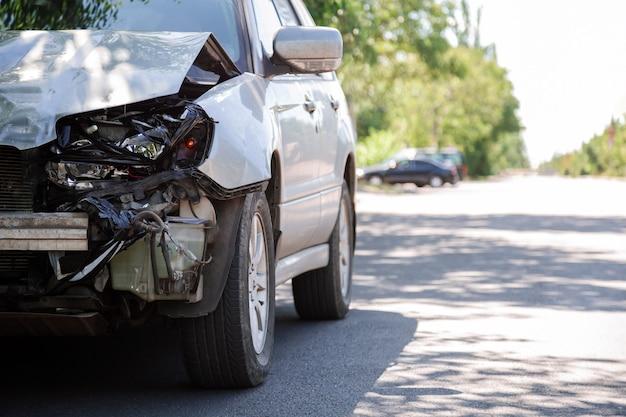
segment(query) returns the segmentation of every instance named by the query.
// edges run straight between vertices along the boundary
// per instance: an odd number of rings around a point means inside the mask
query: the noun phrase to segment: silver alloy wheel
[[[252,220],[249,242],[249,255],[248,280],[250,328],[254,349],[257,354],[261,354],[264,348],[265,342],[267,336],[268,320],[268,263],[266,245],[265,232],[260,214],[256,213]]]
[[[379,176],[373,176],[369,179],[369,183],[372,185],[377,185],[375,186],[382,185],[383,182],[381,177]]]
[[[443,181],[440,176],[435,176],[430,179],[430,186],[434,188],[438,188],[442,186],[443,185]]]
[[[347,298],[350,285],[350,262],[351,258],[350,237],[349,227],[350,227],[349,215],[347,205],[344,199],[342,199],[339,218],[339,247],[340,269],[340,279],[341,293],[344,300]]]

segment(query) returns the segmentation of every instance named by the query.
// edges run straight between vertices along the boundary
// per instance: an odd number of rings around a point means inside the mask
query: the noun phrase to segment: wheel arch
[[[343,177],[348,187],[352,204],[353,234],[352,232],[353,239],[353,243],[352,247],[354,252],[356,245],[356,226],[357,222],[356,209],[356,188],[357,184],[356,173],[355,158],[353,153],[349,153],[344,166],[344,172]]]
[[[356,174],[355,159],[354,154],[350,153],[347,157],[344,166],[343,179],[347,184],[350,192],[350,196],[354,206],[355,201],[356,189]]]
[[[281,233],[280,228],[280,204],[282,200],[283,183],[282,166],[279,151],[275,149],[270,158],[270,165],[271,175],[265,193],[269,205],[273,231],[275,250]]]

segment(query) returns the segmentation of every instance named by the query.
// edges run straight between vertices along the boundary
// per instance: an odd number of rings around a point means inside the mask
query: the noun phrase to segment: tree
[[[333,0],[329,1],[307,0],[317,23],[337,27],[343,34],[347,56],[339,73],[356,120],[359,137],[358,152],[359,165],[365,165],[379,161],[402,147],[456,146],[466,153],[471,174],[487,175],[509,167],[522,167],[528,165],[517,112],[519,106],[505,71],[497,65],[494,46],[483,47],[480,40],[480,9],[474,20],[467,1],[405,0]]]
[[[34,1],[18,0],[0,1],[0,30],[11,29],[15,30],[44,29],[52,30],[57,29],[68,29],[106,26],[106,22],[115,16],[121,0],[38,0]]]

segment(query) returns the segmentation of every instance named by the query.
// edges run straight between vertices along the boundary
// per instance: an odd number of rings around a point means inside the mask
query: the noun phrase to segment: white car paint
[[[131,32],[104,30],[68,30],[64,31],[10,31],[0,32],[0,116],[0,144],[14,146],[21,150],[39,146],[56,139],[56,122],[64,116],[128,104],[173,94],[178,92],[188,71],[211,33],[151,32]]]

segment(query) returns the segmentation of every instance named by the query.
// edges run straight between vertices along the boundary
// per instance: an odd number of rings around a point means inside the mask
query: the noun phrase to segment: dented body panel
[[[208,158],[197,168],[225,189],[234,189],[244,186],[269,180],[271,176],[270,164],[272,152],[277,148],[277,129],[273,113],[266,103],[272,100],[267,97],[267,80],[257,75],[245,73],[216,86],[195,101],[217,122]]]
[[[115,31],[72,30],[68,31],[14,31],[0,32],[0,144],[10,145],[22,149],[35,148],[56,138],[55,126],[58,120],[64,116],[133,103],[178,93],[187,73],[209,37],[210,33],[125,32]]]

